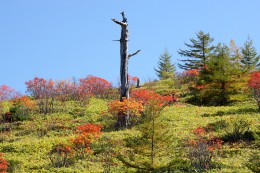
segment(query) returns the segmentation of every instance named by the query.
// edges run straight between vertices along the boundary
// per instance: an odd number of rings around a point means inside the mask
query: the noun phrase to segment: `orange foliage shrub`
[[[193,69],[189,70],[186,70],[184,73],[189,76],[198,76],[199,74],[199,70],[197,69]]]
[[[2,159],[3,154],[1,152],[0,154],[0,173],[8,173],[6,171],[8,167],[8,163],[3,157]]]
[[[109,104],[109,112],[115,115],[125,115],[129,112],[130,115],[133,116],[140,116],[143,110],[143,105],[140,103],[131,99],[125,99],[124,97],[122,102],[121,102],[118,100],[111,101]]]
[[[144,89],[136,89],[138,90],[133,90],[131,93],[131,98],[132,98],[137,101],[145,105],[149,104],[149,102],[153,100],[156,101],[157,101],[158,105],[161,106],[165,105],[171,102],[176,101],[174,100],[176,99],[171,96],[162,96],[153,91],[148,90]]]
[[[99,138],[102,133],[101,131],[102,127],[101,125],[91,124],[86,124],[76,127],[79,133],[76,137],[71,139],[72,144],[73,143],[75,150],[80,152],[80,154],[87,153],[91,152],[91,150],[90,146],[95,140]]]
[[[27,96],[20,96],[22,97],[17,97],[12,100],[12,103],[15,104],[20,105],[28,109],[34,109],[36,107],[36,103],[33,101]]]

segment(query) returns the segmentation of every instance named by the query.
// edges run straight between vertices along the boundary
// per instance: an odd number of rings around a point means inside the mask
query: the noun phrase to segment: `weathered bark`
[[[127,19],[124,14],[124,12],[121,12],[123,20],[121,21],[115,20],[117,19],[112,19],[115,23],[121,26],[121,37],[119,41],[120,41],[120,84],[121,82],[120,91],[120,101],[124,100],[122,99],[124,98],[129,99],[129,94],[128,67],[128,62],[129,58],[139,53],[141,51],[139,50],[132,54],[128,54],[128,37],[129,35],[127,27],[128,26]],[[118,124],[123,124],[123,126],[127,127],[129,124],[129,119],[130,117],[128,113],[125,117],[124,122],[121,122],[119,117],[117,123]]]

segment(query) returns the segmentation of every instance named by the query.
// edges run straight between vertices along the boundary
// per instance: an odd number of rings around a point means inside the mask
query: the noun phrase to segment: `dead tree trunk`
[[[132,54],[128,54],[128,37],[129,35],[127,27],[128,26],[127,19],[124,14],[124,12],[121,12],[123,20],[121,21],[115,20],[117,19],[112,19],[115,23],[121,26],[121,39],[116,41],[120,41],[120,85],[121,83],[120,90],[120,101],[124,100],[122,98],[129,99],[129,94],[128,67],[128,62],[129,58],[135,55],[141,51],[139,50]],[[118,120],[116,126],[119,127],[121,126],[126,127],[129,125],[129,114],[128,114],[124,116],[124,122],[122,122],[121,118],[118,118]],[[119,115],[117,115],[120,117],[123,117]]]

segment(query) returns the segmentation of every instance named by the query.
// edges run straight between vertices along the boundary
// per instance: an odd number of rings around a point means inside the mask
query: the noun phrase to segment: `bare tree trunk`
[[[123,101],[123,98],[128,99],[129,99],[129,94],[128,67],[128,61],[130,57],[135,55],[141,51],[139,50],[132,54],[128,54],[128,35],[129,35],[127,27],[128,26],[127,19],[124,14],[124,12],[121,12],[123,20],[121,21],[115,20],[117,19],[112,19],[115,23],[121,26],[121,37],[119,41],[120,41],[120,81],[121,85],[120,90],[120,101]],[[125,122],[119,122],[120,120],[120,118],[118,118],[117,124],[124,124],[125,127],[127,127],[129,123],[129,114],[128,112],[126,116],[125,114]]]

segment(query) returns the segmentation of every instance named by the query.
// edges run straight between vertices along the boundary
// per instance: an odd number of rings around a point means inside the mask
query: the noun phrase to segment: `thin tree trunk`
[[[121,12],[123,20],[121,21],[115,20],[117,19],[112,19],[115,23],[121,26],[121,39],[116,41],[120,41],[120,85],[121,83],[120,90],[120,101],[123,101],[123,98],[128,99],[129,99],[129,93],[128,66],[128,61],[130,57],[135,55],[141,51],[139,50],[132,54],[128,54],[128,35],[129,35],[127,27],[128,26],[127,19],[124,14],[124,12]],[[118,122],[120,121],[120,117],[118,117],[118,121],[116,125],[123,124],[126,128],[129,124],[129,122],[130,116],[128,112],[126,116],[125,114],[125,122]]]

